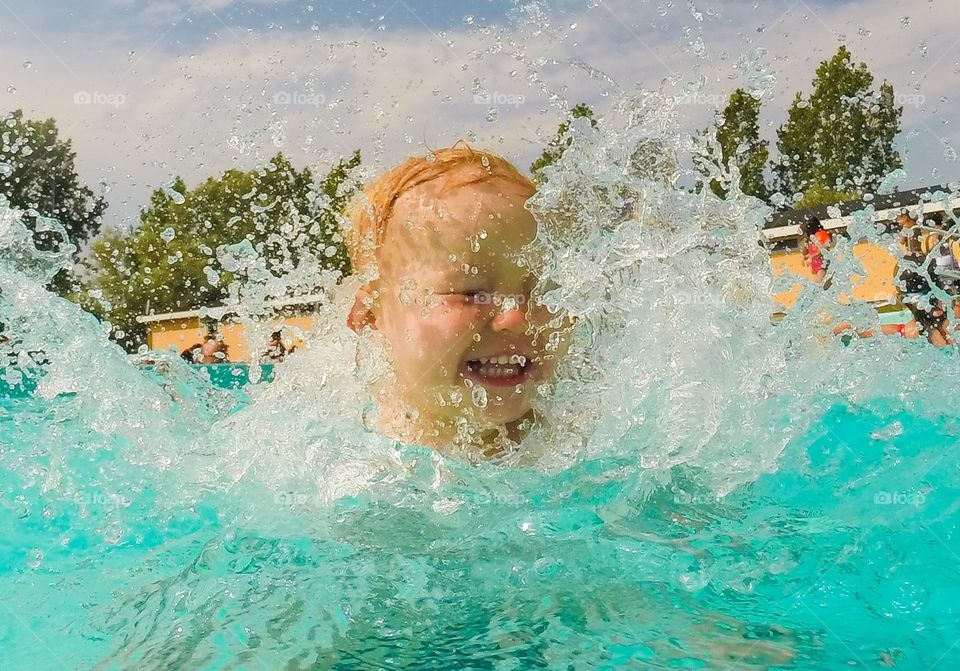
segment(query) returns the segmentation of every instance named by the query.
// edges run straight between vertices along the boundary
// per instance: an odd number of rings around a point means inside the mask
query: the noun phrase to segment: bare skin
[[[395,203],[378,258],[380,278],[359,291],[349,322],[358,332],[368,327],[381,333],[386,343],[393,376],[376,394],[382,431],[400,440],[440,448],[466,441],[482,451],[495,451],[504,440],[518,442],[533,419],[530,406],[540,384],[551,379],[566,335],[549,325],[553,317],[530,297],[537,280],[521,259],[523,250],[536,236],[536,221],[523,206],[530,193],[520,186],[498,178],[460,186],[470,176],[453,173],[404,192]]]

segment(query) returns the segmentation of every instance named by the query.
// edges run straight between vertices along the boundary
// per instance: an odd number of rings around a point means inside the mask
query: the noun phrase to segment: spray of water
[[[144,565],[167,576],[100,585],[117,593],[116,605],[101,604],[106,629],[121,633],[106,666],[140,664],[153,669],[213,658],[230,614],[271,616],[272,626],[233,634],[277,665],[325,648],[395,655],[382,663],[423,656],[420,639],[492,646],[505,655],[529,654],[531,665],[561,654],[518,639],[517,629],[542,627],[558,641],[592,632],[615,649],[618,634],[643,624],[647,638],[663,641],[679,629],[700,636],[659,606],[703,594],[719,609],[719,595],[737,594],[747,615],[763,616],[762,601],[781,588],[776,576],[798,585],[821,570],[801,544],[817,542],[824,558],[842,565],[855,549],[827,532],[841,522],[856,526],[864,517],[863,506],[837,504],[830,520],[747,509],[745,492],[770,472],[845,468],[834,456],[817,456],[810,433],[841,406],[892,423],[877,440],[897,440],[896,415],[933,419],[955,414],[952,397],[960,377],[952,352],[934,352],[922,342],[880,337],[843,346],[829,331],[843,318],[862,328],[878,325],[872,309],[842,301],[858,268],[851,246],[858,238],[895,248],[864,212],[830,255],[835,280],[828,289],[809,284],[785,320],[773,324],[768,253],[756,243],[769,208],[737,192],[735,176],[717,174],[733,190],[726,200],[689,189],[682,158],[703,142],[679,131],[674,100],[660,93],[623,93],[599,129],[584,121],[571,126],[571,143],[529,204],[541,228],[526,257],[542,278],[535,295],[560,319],[575,319],[573,342],[555,381],[537,402],[538,424],[519,449],[498,463],[474,463],[387,439],[372,428],[370,385],[385,372],[381,346],[351,332],[343,322],[356,286],[300,268],[281,278],[270,273],[247,244],[224,249],[219,260],[240,277],[230,294],[254,331],[264,298],[306,285],[325,296],[309,346],[278,367],[276,381],[238,394],[214,389],[174,355],[158,355],[160,371],[145,372],[107,338],[108,329],[78,307],[45,291],[44,284],[69,257],[69,250],[38,252],[17,213],[0,206],[0,312],[9,354],[41,350],[47,363],[14,357],[3,369],[8,382],[35,381],[36,389],[14,415],[0,406],[6,448],[0,455],[17,518],[34,520],[24,554],[32,567],[72,567],[76,548],[122,548],[140,543],[160,548]],[[846,492],[862,491],[868,481],[891,483],[905,474],[924,480],[926,463],[918,457],[899,470],[883,459],[834,482]],[[681,658],[684,650],[660,643],[629,655]],[[51,549],[39,520],[58,520],[57,544]],[[516,49],[515,57],[536,72],[543,64]],[[758,527],[769,533],[758,546],[747,541]],[[87,592],[79,586],[63,595],[80,603]],[[541,600],[524,597],[524,589],[552,594]],[[698,609],[698,615],[717,623],[726,617]],[[557,590],[557,580],[570,580],[577,590]],[[735,639],[746,625],[730,620]],[[439,632],[429,622],[453,623]],[[610,90],[616,84],[591,71]],[[701,644],[700,658],[715,654]]]
[[[880,337],[845,349],[827,332],[843,318],[863,328],[877,325],[872,309],[840,302],[859,268],[850,247],[858,238],[893,247],[889,236],[876,232],[866,211],[850,228],[852,241],[840,240],[832,258],[835,280],[827,290],[807,285],[795,309],[778,325],[771,321],[773,291],[766,251],[757,244],[758,231],[769,209],[735,191],[725,200],[677,186],[684,175],[677,157],[696,149],[695,140],[679,131],[672,99],[655,93],[625,95],[601,129],[583,120],[572,125],[570,149],[545,174],[544,183],[529,205],[540,224],[540,235],[527,254],[543,280],[537,294],[554,314],[575,317],[574,343],[553,388],[539,403],[540,427],[507,462],[556,472],[585,459],[617,455],[663,482],[675,466],[696,467],[719,495],[774,469],[785,446],[823,412],[824,404],[911,395],[918,411],[946,413],[956,369],[918,343]],[[226,418],[231,401],[210,399],[217,393],[176,390],[189,373],[173,359],[164,359],[167,378],[161,385],[133,367],[119,349],[106,343],[104,327],[74,305],[46,293],[42,285],[65,261],[71,251],[37,252],[15,211],[3,209],[2,318],[20,351],[40,350],[48,356],[36,394],[47,401],[68,396],[76,418],[103,436],[121,437],[131,445],[125,458],[166,468],[192,454],[186,480],[198,473],[229,485],[251,476],[275,488],[313,486],[319,500],[332,500],[370,484],[371,475],[401,463],[395,448],[365,425],[370,382],[382,373],[383,353],[345,328],[343,319],[353,287],[302,266],[282,278],[271,274],[248,243],[220,250],[220,262],[238,277],[230,297],[256,334],[265,299],[305,285],[326,296],[309,349],[280,370],[277,383],[252,390],[249,406]],[[9,378],[38,374],[30,366],[9,367]],[[345,471],[333,477],[327,469],[343,460]]]

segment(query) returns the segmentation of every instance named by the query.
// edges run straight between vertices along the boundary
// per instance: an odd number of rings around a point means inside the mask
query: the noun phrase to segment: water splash
[[[758,656],[768,665],[822,656],[828,631],[840,631],[856,656],[896,658],[876,645],[876,627],[891,641],[950,638],[934,616],[949,610],[952,557],[932,543],[926,554],[912,552],[921,527],[949,539],[958,484],[955,473],[931,468],[957,456],[954,391],[960,382],[953,355],[893,337],[856,341],[845,349],[828,331],[839,319],[876,327],[874,310],[841,301],[859,267],[848,242],[840,239],[830,261],[836,277],[830,289],[807,285],[787,319],[773,325],[769,260],[756,238],[768,208],[734,191],[726,201],[688,190],[682,159],[697,143],[678,128],[676,105],[664,94],[619,94],[601,129],[582,120],[571,125],[571,143],[530,205],[542,226],[529,258],[543,275],[539,296],[558,316],[576,318],[574,343],[555,384],[538,407],[542,420],[520,450],[495,463],[477,463],[390,441],[371,429],[370,383],[386,373],[379,343],[356,338],[342,323],[356,285],[311,271],[311,259],[280,276],[243,242],[216,250],[210,274],[233,273],[229,300],[255,334],[265,300],[305,286],[324,295],[311,345],[278,368],[276,382],[235,394],[215,389],[174,356],[157,355],[159,369],[147,373],[107,339],[107,326],[42,288],[70,254],[37,251],[17,213],[0,207],[0,318],[16,352],[43,351],[47,364],[21,358],[4,367],[37,384],[29,398],[0,404],[3,517],[23,545],[0,555],[6,573],[28,572],[9,592],[26,604],[34,600],[38,571],[70,576],[57,587],[58,625],[79,641],[81,666],[164,668],[206,664],[218,654],[271,667],[312,662],[336,668],[522,661],[529,666],[655,663],[693,666]],[[893,241],[874,227],[867,211],[851,223],[851,237],[893,247]],[[812,618],[784,611],[801,590],[813,590]],[[617,83],[589,71],[611,96]],[[541,81],[560,109],[568,100]],[[816,668],[847,668],[837,656]],[[546,31],[536,6],[528,6],[532,21]],[[516,44],[516,58],[541,66]],[[97,615],[76,625],[75,612]]]

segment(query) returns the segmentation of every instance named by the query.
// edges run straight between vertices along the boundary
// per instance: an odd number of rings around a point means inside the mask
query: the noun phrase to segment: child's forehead
[[[533,223],[532,215],[523,207],[527,197],[521,190],[502,180],[487,180],[464,184],[451,183],[439,178],[418,186],[404,193],[397,199],[387,226],[386,238],[403,239],[442,238],[449,242],[467,240],[480,233],[495,234],[500,239],[507,230],[524,228]]]
[[[415,265],[419,268],[436,267],[437,271],[460,268],[463,264],[487,267],[511,262],[536,235],[536,225],[531,213],[524,208],[525,194],[505,192],[495,184],[481,182],[456,189],[439,189],[435,187],[412,189],[398,199],[388,225],[381,253],[381,262],[392,271],[404,271]]]

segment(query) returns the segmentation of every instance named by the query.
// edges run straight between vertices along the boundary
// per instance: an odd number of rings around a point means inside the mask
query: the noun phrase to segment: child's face
[[[519,262],[522,249],[536,237],[536,222],[524,206],[528,194],[520,186],[496,179],[459,187],[442,177],[404,193],[395,203],[380,256],[380,278],[373,310],[376,327],[388,341],[399,399],[426,419],[452,420],[462,416],[482,428],[513,422],[527,414],[538,383],[553,376],[557,347],[545,348],[552,331],[544,328],[550,316],[544,308],[531,304],[530,293],[537,279]]]

